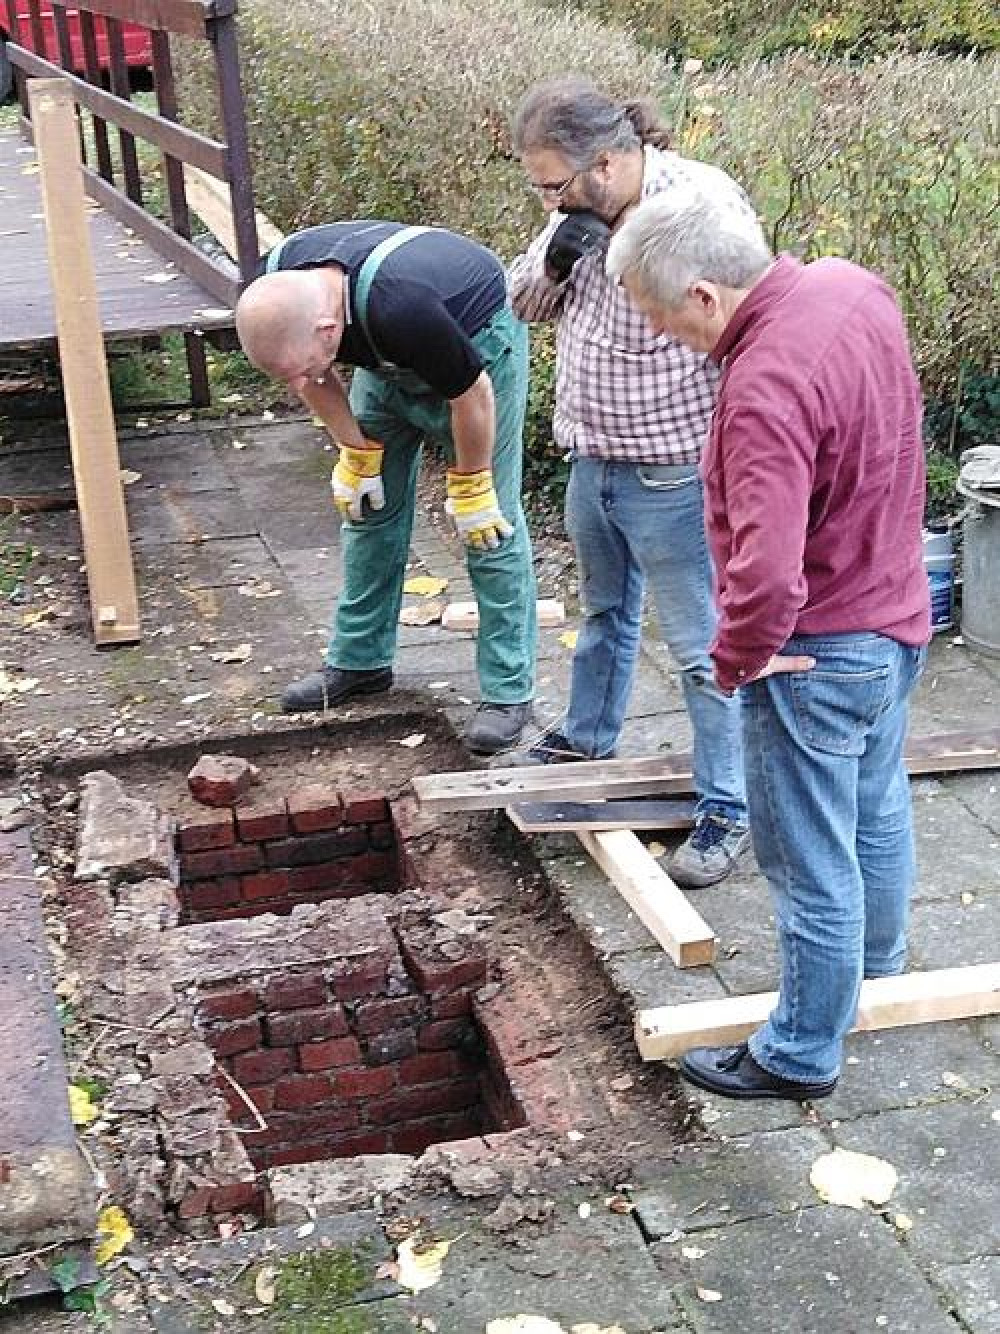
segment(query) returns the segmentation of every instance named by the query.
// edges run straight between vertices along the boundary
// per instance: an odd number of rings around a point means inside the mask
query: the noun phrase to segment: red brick
[[[331,1090],[330,1080],[322,1074],[310,1074],[281,1079],[275,1086],[274,1110],[290,1110],[314,1106],[324,1102],[330,1098]]]
[[[385,1124],[400,1121],[409,1121],[446,1112],[453,1112],[479,1103],[480,1095],[478,1081],[472,1077],[437,1085],[428,1085],[408,1088],[397,1092],[383,1099],[369,1102],[366,1108],[367,1117],[375,1124]]]
[[[286,872],[290,892],[295,894],[327,892],[333,890],[339,890],[350,877],[351,861],[344,860],[332,862],[323,862],[316,865],[294,867]]]
[[[229,847],[235,843],[235,835],[232,811],[227,809],[201,811],[185,816],[178,829],[178,840],[180,849],[184,852],[192,852]]]
[[[326,1157],[350,1157],[366,1154],[380,1154],[388,1151],[389,1143],[389,1132],[380,1130],[360,1133],[331,1136],[327,1142],[328,1146]]]
[[[418,1047],[423,1050],[439,1050],[457,1047],[466,1039],[471,1030],[471,1024],[466,1020],[456,1019],[435,1021],[424,1025],[418,1030]]]
[[[184,878],[200,878],[242,874],[257,870],[263,865],[263,859],[258,845],[236,845],[230,848],[186,854],[182,857],[182,874]]]
[[[396,998],[376,999],[360,1003],[355,1012],[355,1028],[361,1035],[366,1036],[414,1026],[416,1022],[423,1014],[425,1007],[424,998],[415,996],[404,996]]]
[[[480,986],[487,980],[489,964],[485,956],[474,946],[467,946],[466,958],[451,960],[441,958],[432,944],[416,943],[404,937],[401,943],[403,955],[408,969],[422,990],[431,993],[451,992],[463,986]]]
[[[213,1213],[247,1210],[257,1212],[262,1212],[262,1192],[256,1181],[247,1181],[216,1187],[212,1194],[210,1207]]]
[[[287,871],[267,871],[244,876],[241,880],[241,894],[243,899],[250,901],[263,899],[280,898],[287,895],[289,887]]]
[[[232,1072],[235,1079],[244,1086],[271,1083],[292,1069],[292,1052],[287,1049],[272,1049],[238,1055],[234,1058]]]
[[[314,1009],[303,1009],[292,1012],[266,1016],[266,1025],[269,1045],[273,1047],[306,1043],[314,1039],[347,1036],[348,1028],[341,1005],[337,1004]]]
[[[264,998],[266,1008],[271,1011],[280,1010],[292,1010],[320,1005],[328,998],[327,984],[322,974],[290,976],[273,980],[267,988]]]
[[[207,880],[196,880],[181,886],[181,894],[189,912],[204,912],[219,908],[237,906],[240,901],[240,880],[233,876]]]
[[[266,1152],[266,1159],[268,1167],[279,1167],[316,1161],[327,1157],[324,1145],[301,1145],[295,1148],[273,1150]]]
[[[390,814],[388,800],[383,793],[365,794],[354,797],[347,803],[345,813],[345,822],[351,824],[373,824],[386,821]]]
[[[414,1030],[396,1030],[391,1032],[373,1035],[367,1039],[365,1045],[368,1065],[376,1065],[397,1063],[405,1058],[416,1054],[417,1049],[416,1034]]]
[[[432,1144],[443,1143],[454,1137],[449,1131],[454,1119],[442,1116],[427,1119],[393,1127],[389,1136],[391,1151],[396,1153],[419,1154]]]
[[[369,1069],[352,1069],[339,1071],[332,1076],[333,1089],[336,1096],[351,1099],[368,1098],[388,1093],[396,1086],[395,1066],[382,1066]]]
[[[358,1129],[360,1125],[360,1113],[357,1105],[328,1105],[321,1108],[317,1107],[310,1111],[302,1112],[288,1119],[282,1127],[286,1133],[286,1140],[311,1140]]]
[[[343,1001],[378,995],[385,990],[388,967],[388,961],[384,956],[379,958],[354,961],[340,961],[334,971],[333,986],[336,996]]]
[[[372,848],[377,851],[397,853],[399,842],[398,831],[393,821],[386,821],[369,826],[369,841]]]
[[[456,1063],[454,1055],[451,1051],[429,1051],[401,1061],[399,1068],[400,1083],[406,1085],[414,1085],[439,1081],[449,1079],[456,1071]]]
[[[259,1047],[262,1039],[260,1023],[256,1018],[208,1030],[205,1037],[214,1054],[220,1057],[227,1057]]]
[[[264,804],[236,809],[236,825],[239,837],[244,843],[284,837],[289,833],[289,819],[284,801],[271,804]]]
[[[357,1040],[351,1036],[304,1044],[299,1047],[299,1065],[304,1072],[315,1072],[339,1066],[356,1064],[361,1058],[361,1052]]]
[[[247,1123],[252,1126],[257,1126],[257,1120],[239,1092],[223,1080],[220,1084],[220,1090],[226,1102],[231,1121],[238,1123]],[[273,1087],[269,1085],[261,1085],[244,1090],[247,1097],[261,1113],[266,1114],[271,1111],[273,1104]]]
[[[431,1002],[431,1018],[436,1019],[444,1019],[457,1018],[470,1014],[472,1009],[472,991],[464,989],[460,989],[453,992],[432,997]]]
[[[365,829],[354,828],[311,834],[305,834],[264,844],[267,864],[274,867],[292,867],[312,865],[351,857],[369,850]]]
[[[398,858],[394,853],[367,851],[352,858],[348,864],[351,874],[358,883],[369,885],[374,884],[382,885],[391,880],[394,887],[398,877]]]
[[[344,813],[339,794],[327,787],[315,784],[297,790],[288,797],[288,807],[292,829],[298,833],[306,833],[337,829],[343,821]]]
[[[259,999],[254,991],[242,991],[218,992],[203,993],[198,1002],[198,1016],[203,1021],[223,1019],[233,1020],[246,1018],[256,1013],[259,1007]]]
[[[180,1202],[178,1206],[178,1216],[182,1219],[191,1219],[205,1216],[210,1211],[213,1192],[217,1187],[207,1186],[190,1191]]]

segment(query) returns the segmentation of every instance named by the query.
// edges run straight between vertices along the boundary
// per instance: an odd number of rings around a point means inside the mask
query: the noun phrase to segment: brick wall
[[[332,790],[316,785],[296,790],[285,799],[266,804],[200,809],[179,819],[177,836],[180,864],[180,896],[186,924],[252,916],[263,913],[288,914],[299,903],[314,903],[379,891],[395,891],[408,880],[398,829],[384,794],[356,795],[349,799]]]
[[[196,1013],[198,1026],[218,1060],[239,1088],[222,1077],[219,1086],[244,1145],[257,1169],[319,1159],[385,1152],[418,1153],[431,1144],[524,1124],[502,1074],[491,1071],[489,1046],[481,1040],[471,1015],[473,993],[487,980],[488,962],[477,940],[419,922],[398,926],[393,941],[369,957],[333,956],[256,979],[244,972],[199,986]],[[363,911],[367,900],[354,900],[354,912]]]

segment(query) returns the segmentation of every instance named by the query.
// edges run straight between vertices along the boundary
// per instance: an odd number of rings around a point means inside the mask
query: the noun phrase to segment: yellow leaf
[[[877,1205],[886,1204],[893,1192],[898,1180],[896,1169],[889,1162],[871,1155],[835,1148],[832,1152],[822,1155],[813,1163],[810,1173],[810,1181],[819,1196],[827,1203],[838,1204],[861,1210],[866,1200]]]
[[[109,1206],[102,1210],[97,1221],[98,1243],[95,1252],[95,1261],[100,1266],[105,1264],[124,1249],[134,1237],[134,1232],[123,1210],[116,1206]]]
[[[448,579],[426,575],[420,575],[409,578],[404,584],[404,592],[425,597],[432,597],[444,591],[448,584]]]
[[[578,637],[578,630],[569,630],[562,633],[559,637],[559,643],[565,647],[570,649],[574,649],[576,645]]]
[[[397,1248],[398,1282],[415,1293],[435,1285],[441,1280],[443,1263],[452,1243],[447,1241],[425,1244],[420,1242],[418,1237],[412,1236],[401,1242]]]
[[[86,1126],[98,1118],[99,1111],[92,1101],[88,1092],[83,1088],[74,1084],[70,1084],[68,1089],[71,1118],[75,1126]]]

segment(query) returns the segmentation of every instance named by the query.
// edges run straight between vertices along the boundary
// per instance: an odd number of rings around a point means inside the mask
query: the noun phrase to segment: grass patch
[[[364,1246],[322,1249],[293,1256],[284,1262],[277,1274],[274,1305],[275,1327],[285,1334],[369,1334],[373,1327],[363,1312],[336,1308],[350,1307],[373,1282],[372,1264]]]
[[[30,544],[17,540],[16,535],[18,523],[16,515],[0,516],[0,595],[10,597],[22,583],[29,568],[38,553]]]

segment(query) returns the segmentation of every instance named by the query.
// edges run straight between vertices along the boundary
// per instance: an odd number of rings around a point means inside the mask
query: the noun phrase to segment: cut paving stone
[[[817,1198],[808,1178],[813,1162],[829,1150],[829,1141],[817,1129],[803,1128],[748,1135],[738,1141],[685,1147],[678,1154],[668,1182],[635,1196],[636,1214],[647,1238],[658,1241],[678,1228],[689,1233],[736,1222],[790,1212],[817,1204]]]
[[[931,1285],[923,1278],[887,1224],[875,1216],[837,1207],[817,1207],[794,1214],[760,1219],[699,1234],[696,1248],[688,1241],[663,1242],[653,1248],[667,1283],[671,1283],[695,1334],[774,1334],[778,1331],[793,1331],[797,1334],[868,1334],[883,1327],[895,1334],[955,1334],[956,1327]],[[684,1256],[683,1248],[701,1253]]]
[[[903,1214],[913,1222],[906,1234],[907,1247],[916,1258],[943,1264],[964,1262],[1000,1252],[1000,1178],[996,1171],[1000,1098],[962,1097],[916,1109],[891,1112],[846,1123],[832,1130],[838,1146],[882,1157],[896,1168],[900,1180],[887,1208],[892,1214]]]
[[[0,1258],[92,1237],[95,1220],[95,1196],[91,1174],[78,1149],[69,1111],[66,1072],[51,980],[40,898],[32,870],[28,830],[21,829],[0,835],[0,1030],[0,1064],[5,1090],[0,1102]]]
[[[917,880],[914,900],[919,903],[932,899],[956,899],[964,892],[1000,894],[1000,836],[990,829],[950,790],[915,798],[915,831],[917,851]]]
[[[910,969],[934,969],[996,962],[1000,948],[1000,893],[975,894],[967,903],[955,896],[954,900],[915,904],[909,934]]]
[[[75,879],[79,880],[108,879],[113,883],[161,878],[176,884],[178,880],[172,821],[149,801],[128,796],[118,779],[105,771],[93,771],[82,778]]]

